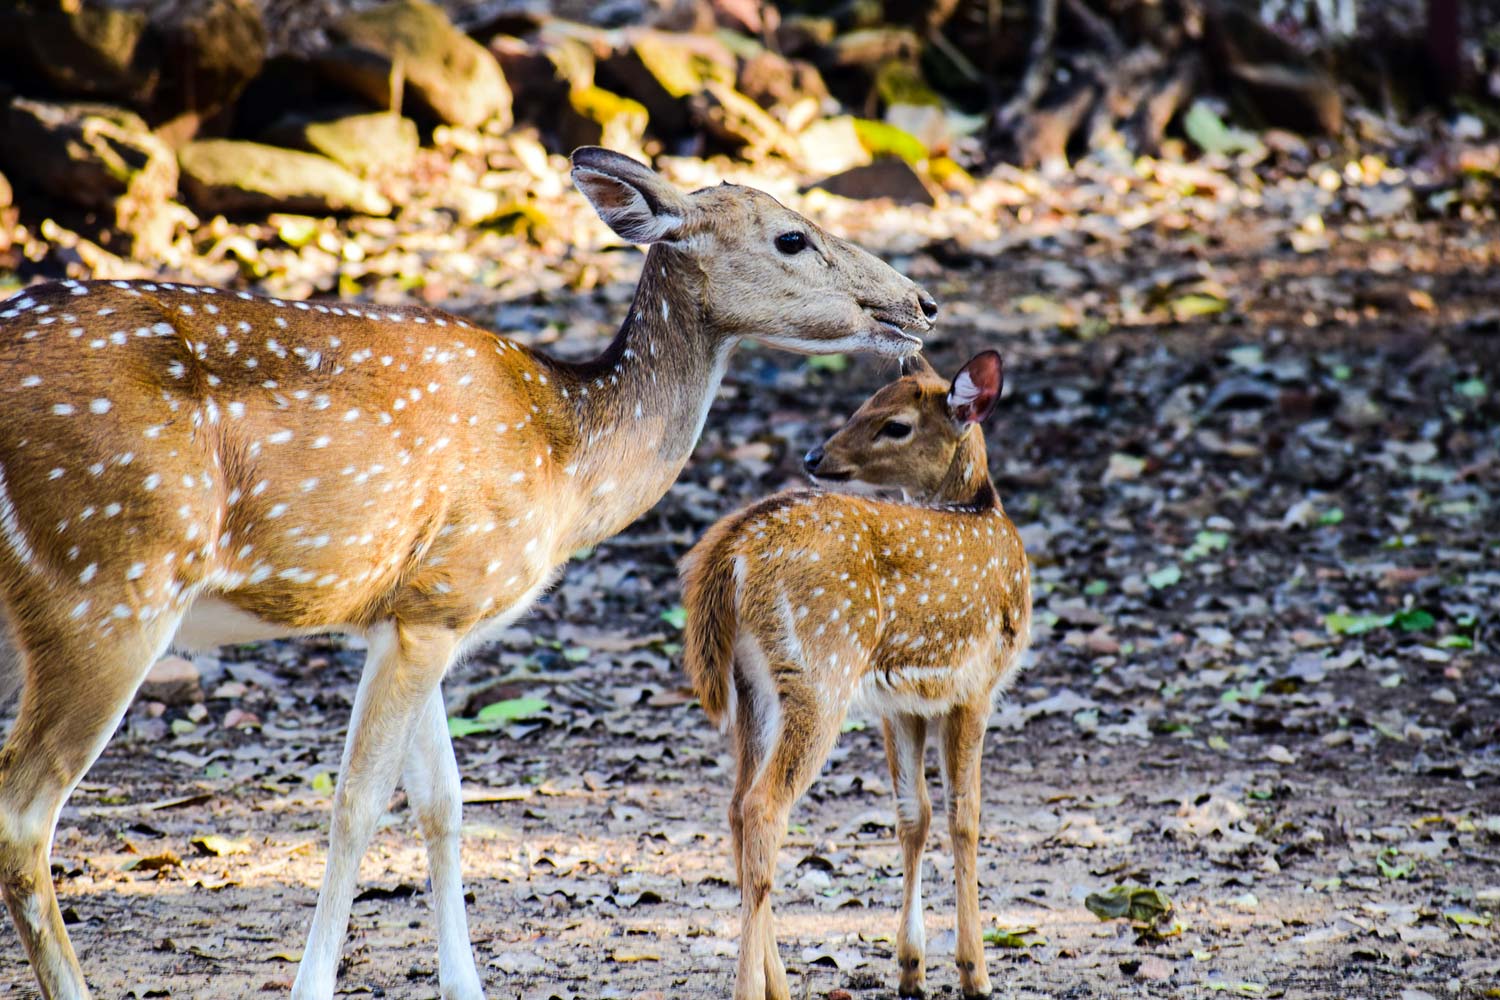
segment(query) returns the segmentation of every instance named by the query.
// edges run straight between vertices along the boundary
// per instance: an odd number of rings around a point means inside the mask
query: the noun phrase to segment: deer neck
[[[593,545],[624,528],[665,494],[690,457],[736,341],[713,331],[704,319],[704,275],[696,263],[664,244],[651,248],[628,315],[611,344],[598,358],[581,364],[561,366],[560,377],[577,431],[573,446],[560,454],[566,490],[572,496],[575,518],[565,543],[575,549]]]
[[[989,475],[986,450],[982,432],[977,424],[968,427],[961,438],[948,468],[933,499],[938,503],[957,504],[979,508],[986,508],[998,505],[998,498]]]

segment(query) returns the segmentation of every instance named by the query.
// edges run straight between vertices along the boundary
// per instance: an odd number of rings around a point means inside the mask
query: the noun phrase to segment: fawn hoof
[[[922,958],[918,957],[910,957],[897,960],[900,970],[900,981],[898,989],[898,996],[902,998],[924,998],[926,994],[924,986],[925,975]]]
[[[983,1000],[992,996],[993,992],[987,972],[982,963],[959,961],[958,965],[960,976],[960,992],[964,1000]]]

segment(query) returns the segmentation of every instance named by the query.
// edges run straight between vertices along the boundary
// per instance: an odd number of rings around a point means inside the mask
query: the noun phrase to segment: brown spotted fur
[[[903,996],[920,995],[925,971],[921,929],[920,860],[930,812],[921,765],[928,723],[940,728],[958,889],[960,986],[967,997],[989,993],[977,912],[978,757],[994,693],[1013,674],[1030,631],[1030,572],[1018,532],[1006,516],[988,474],[983,437],[976,419],[955,419],[948,388],[923,362],[915,372],[878,391],[825,445],[814,471],[854,486],[898,490],[912,499],[902,502],[818,491],[791,491],[760,501],[716,524],[683,560],[686,668],[708,715],[715,720],[729,714],[739,771],[729,814],[745,906],[736,1000],[786,1000],[787,985],[772,933],[768,900],[776,855],[791,805],[806,789],[830,752],[850,702],[859,695],[883,718],[906,862],[907,889],[898,952]],[[892,420],[912,430],[898,441],[881,433]],[[998,357],[992,355],[996,397],[999,391]]]

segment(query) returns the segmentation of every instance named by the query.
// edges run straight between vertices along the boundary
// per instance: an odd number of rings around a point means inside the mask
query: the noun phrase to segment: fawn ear
[[[900,363],[901,376],[915,376],[930,375],[936,377],[935,371],[922,353],[918,352],[903,358]]]
[[[622,154],[599,147],[585,146],[572,152],[572,179],[601,217],[620,237],[634,244],[647,244],[675,240],[679,235],[689,207],[686,200],[677,189],[649,168]]]
[[[947,399],[949,410],[954,420],[961,423],[977,423],[986,420],[994,409],[1003,388],[1003,361],[996,351],[985,351],[971,359],[953,379]]]

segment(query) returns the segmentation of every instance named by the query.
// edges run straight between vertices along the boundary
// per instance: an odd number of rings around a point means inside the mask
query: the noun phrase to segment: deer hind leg
[[[292,988],[292,1000],[329,1000],[333,996],[339,955],[347,927],[359,865],[377,823],[388,804],[416,724],[454,654],[456,634],[444,629],[413,629],[394,623],[385,623],[371,630],[369,651],[356,696],[341,763],[330,826],[330,849],[305,952]]]
[[[775,729],[760,766],[740,802],[742,923],[735,1000],[790,1000],[790,990],[775,940],[769,897],[774,880],[777,857],[786,829],[791,807],[806,790],[825,761],[838,733],[842,712],[834,714],[821,704],[817,692],[795,682],[782,690]]]
[[[13,644],[13,653],[0,652],[0,657],[14,655],[24,678],[18,713],[0,756],[0,888],[45,1000],[85,1000],[89,992],[60,915],[50,870],[49,855],[60,809],[114,732],[149,667],[164,650],[178,619],[162,617],[147,625],[131,620],[125,630],[111,624],[107,638],[97,614],[79,613],[75,619],[65,610],[60,621],[37,614],[16,614],[10,636],[0,636],[0,644]]]
[[[474,963],[465,910],[460,851],[461,807],[460,780],[441,691],[434,688],[421,711],[406,762],[404,783],[407,795],[426,844],[437,925],[441,1000],[482,1000],[483,988]]]
[[[980,769],[984,733],[990,712],[988,697],[975,703],[956,707],[943,719],[943,758],[948,816],[954,861],[957,919],[956,959],[959,971],[961,993],[966,998],[988,997],[992,993],[985,961],[978,903],[977,850],[980,809]]]
[[[922,872],[923,854],[931,819],[931,805],[926,780],[924,762],[928,721],[922,716],[900,715],[884,721],[885,748],[896,800],[897,832],[903,851],[903,898],[897,955],[900,974],[899,995],[903,997],[924,997],[925,963],[925,935],[922,894]]]

